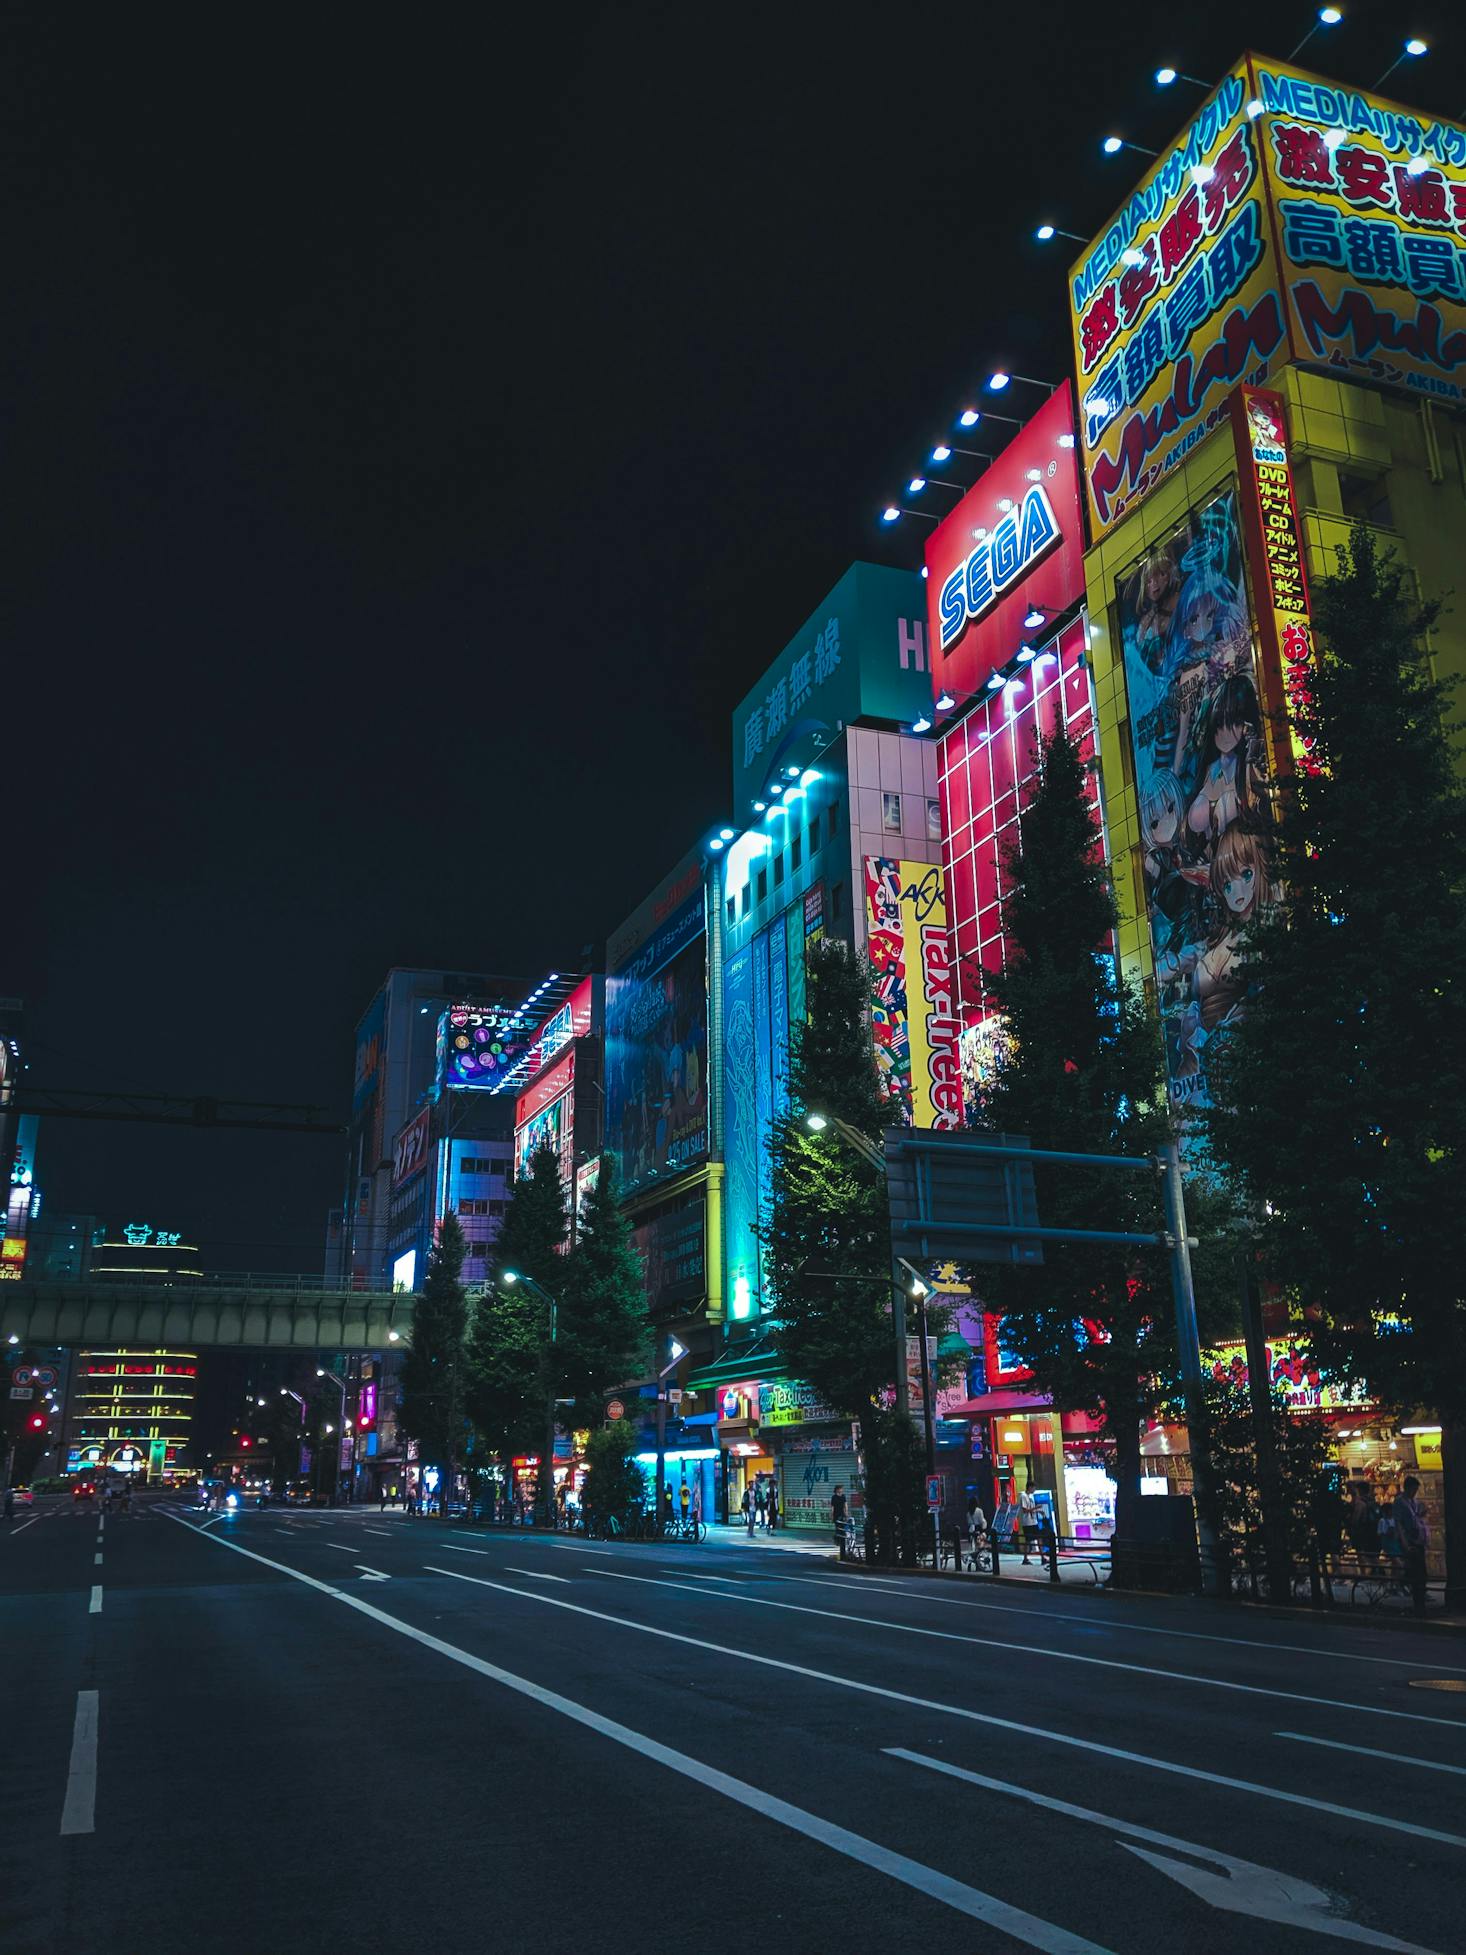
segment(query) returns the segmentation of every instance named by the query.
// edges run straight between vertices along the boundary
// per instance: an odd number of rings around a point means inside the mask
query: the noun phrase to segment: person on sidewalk
[[[768,1492],[767,1515],[767,1529],[771,1533],[777,1529],[779,1517],[777,1488],[771,1483]]]
[[[684,1527],[688,1522],[690,1517],[691,1503],[691,1490],[685,1479],[681,1484],[679,1492],[680,1516]]]
[[[751,1533],[754,1525],[755,1511],[753,1497],[750,1488],[745,1485],[740,1505],[746,1529]]]
[[[842,1486],[838,1483],[833,1490],[831,1498],[831,1517],[839,1558],[843,1560],[846,1556],[846,1546],[847,1500]]]
[[[1025,1487],[1018,1497],[1019,1516],[1023,1539],[1022,1565],[1030,1565],[1030,1552],[1039,1552],[1038,1507],[1031,1487]]]
[[[1362,1478],[1351,1482],[1351,1503],[1345,1527],[1351,1545],[1360,1562],[1373,1562],[1379,1553],[1379,1511],[1372,1486]]]
[[[767,1493],[763,1477],[761,1474],[755,1482],[755,1526],[767,1529]]]
[[[1420,1481],[1413,1475],[1405,1477],[1401,1491],[1393,1503],[1392,1513],[1397,1539],[1403,1552],[1404,1576],[1410,1587],[1414,1611],[1417,1616],[1425,1616],[1427,1590],[1426,1557],[1428,1530],[1418,1496]]]

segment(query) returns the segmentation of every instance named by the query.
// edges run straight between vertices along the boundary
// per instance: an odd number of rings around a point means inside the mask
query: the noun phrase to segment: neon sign
[[[1060,540],[1060,529],[1041,483],[1028,488],[1018,508],[1005,514],[990,534],[980,537],[975,548],[944,582],[939,601],[940,641],[943,652],[948,649],[968,626],[989,611],[1007,589],[1025,575],[1046,551]]]

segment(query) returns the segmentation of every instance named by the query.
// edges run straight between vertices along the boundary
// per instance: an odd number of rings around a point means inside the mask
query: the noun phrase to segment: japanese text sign
[[[1083,526],[1072,387],[1067,381],[1016,435],[933,532],[926,546],[928,621],[933,693],[976,694],[993,671],[1011,660],[1021,641],[1034,635],[1022,622],[1035,603],[1057,616],[1083,597]]]
[[[963,1122],[963,1101],[959,1033],[943,877],[937,865],[866,856],[868,951],[872,974],[872,1023],[882,1088],[909,1123],[921,1128],[958,1128]]]
[[[1283,266],[1294,360],[1454,400],[1466,395],[1466,131],[1286,67],[1255,64],[1255,91],[1264,108],[1259,123]]]
[[[924,591],[916,573],[858,562],[843,576],[733,714],[733,814],[740,822],[749,819],[751,804],[790,767],[800,768],[833,739],[840,726],[865,716],[900,723],[912,720],[930,706]]]
[[[1172,149],[1163,154],[1071,274],[1072,321],[1079,385],[1079,422],[1095,536],[1124,516],[1226,413],[1226,395],[1244,376],[1259,380],[1287,358],[1286,335],[1268,224],[1258,122],[1247,110],[1255,95],[1245,60],[1223,79]]]
[[[1288,455],[1285,412],[1281,398],[1273,393],[1244,386],[1233,398],[1233,420],[1242,490],[1242,520],[1254,569],[1257,614],[1263,640],[1261,669],[1270,715],[1289,724],[1293,763],[1306,771],[1317,771],[1298,721],[1299,710],[1311,704],[1314,657],[1302,539]]]

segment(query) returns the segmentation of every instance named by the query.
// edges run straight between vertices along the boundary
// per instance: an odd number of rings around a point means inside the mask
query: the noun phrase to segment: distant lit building
[[[32,1220],[28,1244],[25,1275],[28,1282],[78,1282],[86,1280],[91,1274],[94,1240],[101,1232],[99,1218],[93,1215],[69,1213],[46,1209]]]
[[[198,1356],[190,1351],[121,1349],[84,1349],[77,1353],[66,1430],[66,1470],[70,1473],[121,1472],[156,1482],[169,1477],[180,1467],[189,1437],[197,1386]]]
[[[98,1230],[93,1240],[89,1274],[95,1280],[109,1282],[124,1280],[151,1284],[196,1281],[200,1275],[198,1246],[184,1241],[181,1231],[154,1227],[150,1224],[129,1222],[112,1237],[103,1229]]]

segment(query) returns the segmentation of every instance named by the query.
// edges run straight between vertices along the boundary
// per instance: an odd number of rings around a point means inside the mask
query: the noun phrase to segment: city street
[[[177,1955],[207,1947],[578,1950],[612,1941],[651,1951],[719,1946],[735,1935],[806,1950],[957,1949],[1286,1951],[1340,1940],[1371,1948],[1458,1950],[1466,1840],[1466,1643],[1448,1633],[1248,1614],[1204,1604],[856,1574],[818,1558],[736,1548],[628,1546],[464,1529],[371,1508],[208,1515],[161,1497],[109,1517],[44,1497],[0,1530],[0,1641],[9,1714],[0,1855],[0,1946],[10,1955],[111,1949]]]

